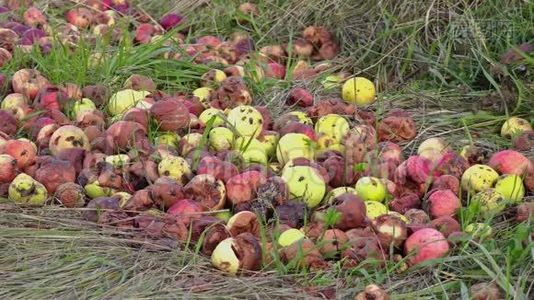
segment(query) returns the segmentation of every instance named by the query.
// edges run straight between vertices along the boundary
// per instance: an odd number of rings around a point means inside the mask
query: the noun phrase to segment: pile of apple
[[[274,118],[266,107],[253,105],[252,96],[243,77],[284,79],[287,53],[295,53],[302,59],[292,71],[293,78],[309,78],[324,70],[324,65],[309,67],[307,60],[333,59],[339,48],[323,27],[312,26],[305,29],[300,39],[290,45],[265,47],[255,52],[249,39],[241,36],[225,41],[209,36],[198,39],[194,44],[181,44],[186,51],[166,54],[169,59],[181,59],[188,54],[198,63],[217,62],[226,66],[208,71],[201,78],[199,88],[191,92],[170,94],[159,90],[150,78],[134,74],[114,94],[102,85],[79,86],[69,83],[56,87],[36,69],[20,69],[7,83],[9,92],[0,102],[0,195],[20,204],[38,206],[55,204],[70,208],[83,208],[84,218],[102,225],[132,230],[139,239],[163,240],[172,239],[196,247],[211,260],[215,267],[231,274],[258,270],[280,261],[294,267],[320,269],[340,260],[343,267],[382,266],[389,260],[415,265],[446,256],[456,236],[467,235],[480,240],[492,235],[490,220],[509,206],[517,206],[517,220],[522,221],[528,218],[534,206],[523,201],[525,193],[534,191],[534,166],[527,157],[515,150],[503,150],[490,155],[470,144],[456,152],[445,139],[431,138],[421,142],[415,155],[405,158],[400,145],[415,138],[417,133],[416,123],[406,111],[396,110],[377,116],[371,109],[376,96],[374,83],[365,78],[338,74],[326,83],[328,87],[340,85],[340,96],[318,101],[304,88],[292,88],[283,102],[287,107],[286,113]],[[102,28],[113,24],[97,21],[116,13],[123,1],[86,1],[93,9],[78,7],[66,13],[70,29]],[[0,34],[14,37],[3,55],[10,58],[12,47],[23,44],[27,30],[45,30],[46,18],[35,9],[24,18],[28,28],[19,30],[3,28]],[[137,27],[134,39],[140,43],[154,42],[163,32],[179,25],[183,20],[178,14],[163,17],[158,27],[145,22]],[[533,130],[528,121],[513,116],[502,126],[502,136],[514,138],[516,147],[525,149]],[[476,206],[486,222],[460,225],[459,212],[466,206]],[[254,14],[254,7],[245,6],[240,9]],[[250,71],[250,62],[264,62]],[[46,34],[37,40],[46,45]]]

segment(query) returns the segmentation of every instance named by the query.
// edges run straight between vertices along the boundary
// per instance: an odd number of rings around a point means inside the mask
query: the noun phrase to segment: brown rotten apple
[[[211,261],[214,266],[219,269],[233,275],[237,274],[241,270],[257,270],[260,268],[262,260],[262,251],[258,239],[253,235],[249,233],[244,233],[232,238],[228,238],[220,242],[214,250],[211,256]]]
[[[341,214],[339,219],[335,226],[337,228],[345,231],[354,228],[363,227],[367,224],[366,215],[366,208],[364,202],[357,196],[351,193],[345,193],[333,199],[333,204],[337,212]]]
[[[189,197],[195,201],[199,202],[203,207],[209,210],[217,210],[223,208],[225,203],[226,197],[226,190],[224,184],[221,180],[217,180],[214,176],[207,174],[200,174],[202,175],[197,175],[190,180],[184,188],[184,193]]]
[[[35,173],[35,179],[43,184],[46,188],[49,193],[52,194],[56,191],[59,186],[65,183],[74,183],[76,179],[76,171],[74,167],[68,162],[57,159],[51,158],[47,158],[43,157],[38,160],[38,168]]]
[[[160,177],[149,187],[150,193],[153,200],[156,206],[162,210],[167,209],[174,205],[179,199],[183,199],[186,197],[184,193],[182,185],[175,180],[169,177]]]
[[[231,235],[235,236],[245,232],[251,233],[258,237],[259,233],[259,223],[257,219],[257,215],[250,211],[242,211],[237,213],[230,218],[227,223],[227,228]]]
[[[111,155],[116,153],[121,150],[128,150],[133,148],[142,151],[148,151],[151,147],[148,141],[145,129],[139,123],[128,121],[118,121],[110,126],[106,131],[105,136],[105,145],[106,153]]]
[[[0,132],[2,132],[9,136],[12,136],[16,134],[17,130],[17,119],[10,113],[4,110],[0,110]]]
[[[257,171],[248,171],[234,176],[228,180],[226,185],[227,195],[229,202],[234,205],[242,202],[246,202],[250,201],[255,197],[257,189],[260,185],[266,181],[266,179],[263,174]]]
[[[29,99],[33,100],[37,94],[40,89],[50,85],[49,81],[38,71],[33,69],[23,69],[18,71],[13,75],[12,80],[12,85],[14,92],[23,94]]]
[[[71,182],[67,182],[58,186],[55,191],[54,198],[61,204],[66,207],[70,208],[79,207],[83,207],[85,204],[85,194],[83,188],[79,185]]]
[[[170,131],[175,131],[181,129],[187,128],[190,122],[190,118],[189,111],[183,102],[176,100],[170,99],[156,102],[150,109],[151,114],[156,120],[159,124],[161,130]]]

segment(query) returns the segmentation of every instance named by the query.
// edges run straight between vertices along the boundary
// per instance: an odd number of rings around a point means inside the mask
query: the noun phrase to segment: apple
[[[377,178],[373,177],[362,177],[356,182],[355,188],[357,195],[365,201],[375,201],[382,202],[385,200],[387,192],[385,187],[381,180]]]
[[[22,204],[28,204],[32,206],[43,206],[47,199],[48,193],[44,185],[34,179],[25,173],[21,173],[15,177],[9,186],[8,194],[9,199],[17,203]]]
[[[133,107],[151,93],[147,91],[138,91],[131,89],[126,89],[117,92],[112,95],[107,104],[107,109],[111,116],[117,116],[125,112],[129,109]]]
[[[343,84],[342,89],[342,97],[346,102],[353,103],[359,106],[363,106],[371,104],[375,101],[376,93],[375,87],[373,83],[369,80],[363,77],[356,77],[349,79]]]
[[[245,105],[241,105],[234,108],[229,112],[228,117],[228,121],[235,129],[241,136],[251,136],[256,137],[261,133],[263,124],[263,117],[259,111],[251,106]]]
[[[326,191],[326,183],[323,177],[316,168],[308,166],[292,166],[284,169],[281,176],[288,186],[291,199],[299,199],[306,203],[307,206],[311,208],[315,207],[321,203]]]

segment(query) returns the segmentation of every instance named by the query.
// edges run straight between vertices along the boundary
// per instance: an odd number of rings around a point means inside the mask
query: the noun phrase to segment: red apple
[[[404,245],[404,251],[405,255],[414,255],[409,258],[409,262],[413,265],[419,264],[429,260],[440,258],[445,256],[449,250],[449,245],[443,234],[436,230],[431,228],[424,228],[415,232],[409,236]]]

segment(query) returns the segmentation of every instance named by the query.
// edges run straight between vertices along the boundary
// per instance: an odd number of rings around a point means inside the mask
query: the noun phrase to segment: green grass
[[[455,149],[471,143],[495,150],[510,147],[510,142],[498,136],[500,125],[511,114],[534,119],[534,57],[525,57],[526,73],[519,72],[516,66],[504,66],[499,63],[500,57],[507,49],[523,42],[533,42],[534,4],[527,1],[381,1],[379,6],[370,1],[328,0],[297,1],[263,0],[256,2],[261,13],[244,25],[236,23],[238,1],[138,1],[144,10],[156,19],[166,12],[179,11],[185,14],[191,27],[190,39],[206,34],[228,37],[234,31],[245,31],[251,35],[259,48],[270,44],[291,43],[308,24],[326,25],[342,45],[341,54],[331,62],[331,70],[360,74],[374,80],[379,88],[378,115],[399,107],[413,113],[419,129],[416,140],[403,145],[406,155],[415,152],[420,141],[431,136],[446,137]],[[306,299],[314,295],[311,291],[335,290],[337,298],[350,298],[370,283],[382,285],[394,299],[468,299],[468,289],[472,284],[483,281],[494,281],[500,286],[506,299],[532,299],[534,280],[534,251],[531,234],[532,224],[515,224],[511,209],[489,220],[494,230],[494,237],[480,242],[468,239],[460,242],[451,255],[432,265],[415,268],[399,273],[403,263],[388,262],[386,268],[362,267],[346,270],[335,264],[328,271],[314,272],[291,269],[278,262],[273,268],[247,276],[228,277],[211,267],[208,259],[191,250],[153,242],[132,240],[133,233],[98,227],[81,220],[80,211],[57,208],[24,209],[7,205],[0,208],[0,297],[14,299],[53,298],[284,298]],[[36,67],[55,84],[72,82],[83,86],[100,82],[117,92],[127,77],[135,73],[149,76],[166,92],[189,92],[198,87],[200,76],[211,68],[191,61],[163,59],[165,50],[177,50],[177,44],[164,45],[164,40],[148,45],[133,45],[130,38],[125,38],[116,44],[103,39],[94,44],[84,38],[74,50],[56,43],[48,56],[35,50],[28,54],[19,53],[0,70],[9,76],[22,67]],[[296,82],[282,81],[247,82],[257,104],[267,105],[275,116],[284,111],[282,102],[291,86],[307,86],[319,99],[338,95],[338,91],[322,91],[321,82],[327,73],[316,79]],[[60,18],[67,6],[56,8],[47,1],[37,1],[51,17],[52,24],[63,22]],[[466,212],[463,227],[479,216],[479,211],[475,208]],[[100,52],[104,58],[96,65],[90,64],[90,56]],[[134,27],[125,23],[118,25],[125,29]]]

